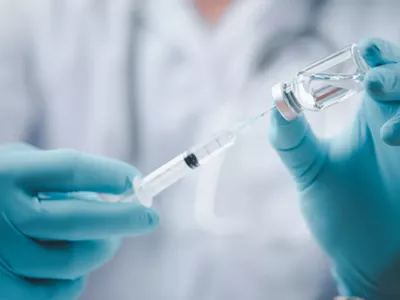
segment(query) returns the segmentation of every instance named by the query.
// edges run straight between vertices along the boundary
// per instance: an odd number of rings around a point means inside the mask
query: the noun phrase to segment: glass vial
[[[329,56],[310,65],[297,73],[296,77],[290,83],[281,82],[272,87],[272,93],[276,106],[279,111],[285,119],[290,120],[295,119],[303,110],[318,111],[340,102],[360,92],[364,89],[363,84],[364,77],[369,67],[362,57],[357,45],[353,44]]]

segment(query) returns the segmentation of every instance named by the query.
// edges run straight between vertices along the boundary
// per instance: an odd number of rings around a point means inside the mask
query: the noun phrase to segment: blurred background
[[[251,116],[272,105],[271,86],[280,81],[290,81],[301,68],[365,37],[375,36],[398,42],[400,37],[399,2],[393,0],[92,0],[0,0],[0,142],[26,141],[42,148],[70,148],[117,158],[133,164],[146,174],[203,138],[238,121]],[[329,269],[329,263],[314,242],[302,219],[294,184],[268,142],[269,119],[265,118],[229,152],[171,188],[155,200],[155,206],[161,216],[161,227],[153,234],[126,240],[114,260],[90,276],[83,300],[126,300],[130,299],[155,300],[279,299],[316,300],[331,299],[336,293]],[[358,107],[359,97],[354,98],[320,113],[307,114],[313,128],[320,137],[329,138],[341,133],[351,121]]]

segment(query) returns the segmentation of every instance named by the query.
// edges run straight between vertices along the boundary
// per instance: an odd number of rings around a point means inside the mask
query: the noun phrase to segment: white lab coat
[[[30,140],[45,148],[66,147],[128,160],[136,154],[135,161],[143,173],[147,173],[186,148],[217,130],[271,105],[270,86],[278,80],[288,80],[299,68],[329,53],[317,40],[310,39],[294,48],[283,49],[278,61],[262,74],[254,75],[249,67],[251,60],[259,49],[260,41],[282,28],[298,26],[302,23],[302,1],[277,1],[257,0],[237,2],[212,34],[203,27],[186,0],[147,0],[145,24],[141,30],[135,82],[137,100],[133,107],[128,93],[131,83],[126,75],[130,67],[128,46],[130,34],[129,0],[82,0],[58,1],[44,0],[39,3],[12,1],[13,10],[4,6],[3,23],[0,42],[0,123],[1,141]],[[154,234],[127,240],[115,259],[92,275],[82,299],[115,300],[136,299],[150,300],[225,299],[318,299],[328,279],[328,267],[324,257],[313,241],[300,215],[294,183],[269,145],[267,137],[268,121],[264,119],[228,153],[168,190],[154,204],[161,214],[162,225]],[[384,37],[397,37],[365,23],[361,26],[353,7],[362,7],[361,2],[353,1],[353,6],[333,0],[325,17],[325,24],[335,24],[339,11],[345,9],[340,16],[355,29],[351,33],[338,30],[329,35],[339,48],[372,31]],[[351,119],[358,101],[309,117],[318,134],[325,136],[338,133]],[[377,19],[383,15],[376,12],[382,5],[371,8]],[[298,14],[288,13],[290,7]],[[340,115],[340,127],[336,121]]]

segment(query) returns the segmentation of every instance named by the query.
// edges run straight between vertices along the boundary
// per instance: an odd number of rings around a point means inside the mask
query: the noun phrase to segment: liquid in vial
[[[363,83],[364,77],[369,67],[361,56],[357,45],[353,44],[325,58],[310,65],[297,73],[296,77],[289,83],[279,83],[273,87],[272,92],[277,108],[285,119],[289,120],[293,119],[304,110],[318,111],[340,102],[360,92],[364,89]]]

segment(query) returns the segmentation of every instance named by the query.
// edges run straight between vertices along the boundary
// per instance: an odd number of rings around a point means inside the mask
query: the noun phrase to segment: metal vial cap
[[[288,98],[285,92],[285,88],[286,84],[282,82],[279,82],[272,87],[272,96],[275,103],[276,107],[280,113],[286,120],[290,121],[295,119],[298,115],[298,113],[290,103]]]

